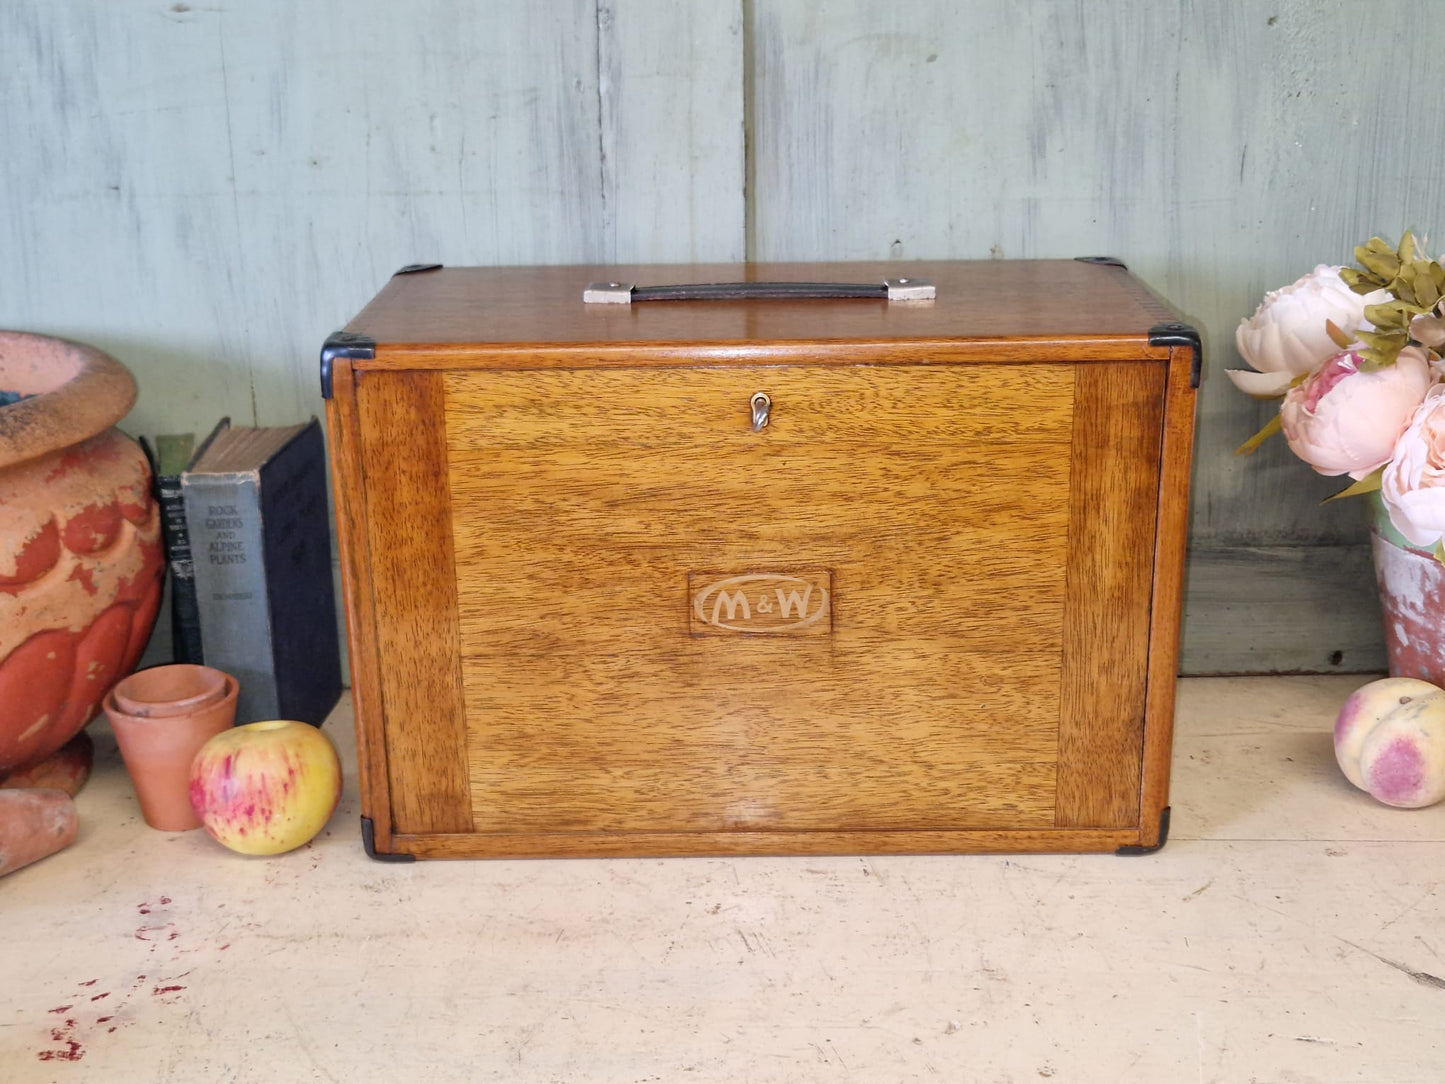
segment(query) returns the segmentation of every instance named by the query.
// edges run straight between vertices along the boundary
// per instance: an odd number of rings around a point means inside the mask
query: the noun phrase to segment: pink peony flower
[[[1359,296],[1339,277],[1340,267],[1321,264],[1291,285],[1267,294],[1252,317],[1241,322],[1236,332],[1236,344],[1243,359],[1259,371],[1227,370],[1227,374],[1239,389],[1260,399],[1282,396],[1296,377],[1314,371],[1340,349],[1327,333],[1326,322],[1332,322],[1348,335],[1373,327],[1364,317],[1364,307],[1390,300],[1389,291],[1379,290]]]
[[[1361,357],[1352,349],[1336,353],[1303,383],[1289,390],[1280,409],[1281,424],[1291,450],[1323,475],[1347,474],[1356,481],[1388,462],[1416,407],[1422,402],[1433,380],[1423,350],[1409,348],[1402,350],[1395,365],[1369,372],[1360,371]]]
[[[1415,412],[1408,427],[1398,440],[1393,458],[1383,475],[1381,493],[1392,523],[1399,532],[1414,545],[1424,548],[1433,547],[1445,537],[1445,385],[1436,385]]]

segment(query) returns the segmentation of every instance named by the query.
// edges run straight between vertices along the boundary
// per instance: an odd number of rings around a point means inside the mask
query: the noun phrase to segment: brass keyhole
[[[752,418],[752,428],[754,432],[759,432],[770,423],[771,400],[767,393],[758,390],[751,398],[750,403]]]

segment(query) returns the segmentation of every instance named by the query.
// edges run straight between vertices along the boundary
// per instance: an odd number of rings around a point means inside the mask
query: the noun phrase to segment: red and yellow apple
[[[336,750],[328,737],[317,728],[300,721],[270,720],[235,727],[213,736],[197,753],[190,771],[190,800],[206,831],[221,844],[242,854],[277,855],[304,845],[319,833],[335,810],[341,792],[341,770]]]

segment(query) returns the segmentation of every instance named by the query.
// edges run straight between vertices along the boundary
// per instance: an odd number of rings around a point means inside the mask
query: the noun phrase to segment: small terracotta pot
[[[102,704],[115,734],[147,825],[163,831],[184,831],[199,827],[201,822],[191,806],[189,795],[189,770],[196,754],[209,738],[233,726],[239,685],[233,677],[213,668],[190,664],[177,664],[142,670],[119,682]]]

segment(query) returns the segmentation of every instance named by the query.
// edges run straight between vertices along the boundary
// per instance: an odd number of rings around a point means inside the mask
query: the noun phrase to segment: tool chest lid
[[[488,267],[412,266],[397,274],[344,330],[375,342],[382,352],[388,344],[475,347],[557,346],[647,344],[764,344],[788,342],[842,342],[1078,339],[1092,337],[1149,339],[1151,328],[1178,319],[1170,308],[1116,261],[1053,260],[604,266]],[[638,304],[586,304],[582,296],[590,284],[625,283],[643,287],[689,283],[881,283],[901,278],[931,280],[937,293],[933,300],[889,301],[886,297],[758,300],[672,300]]]

